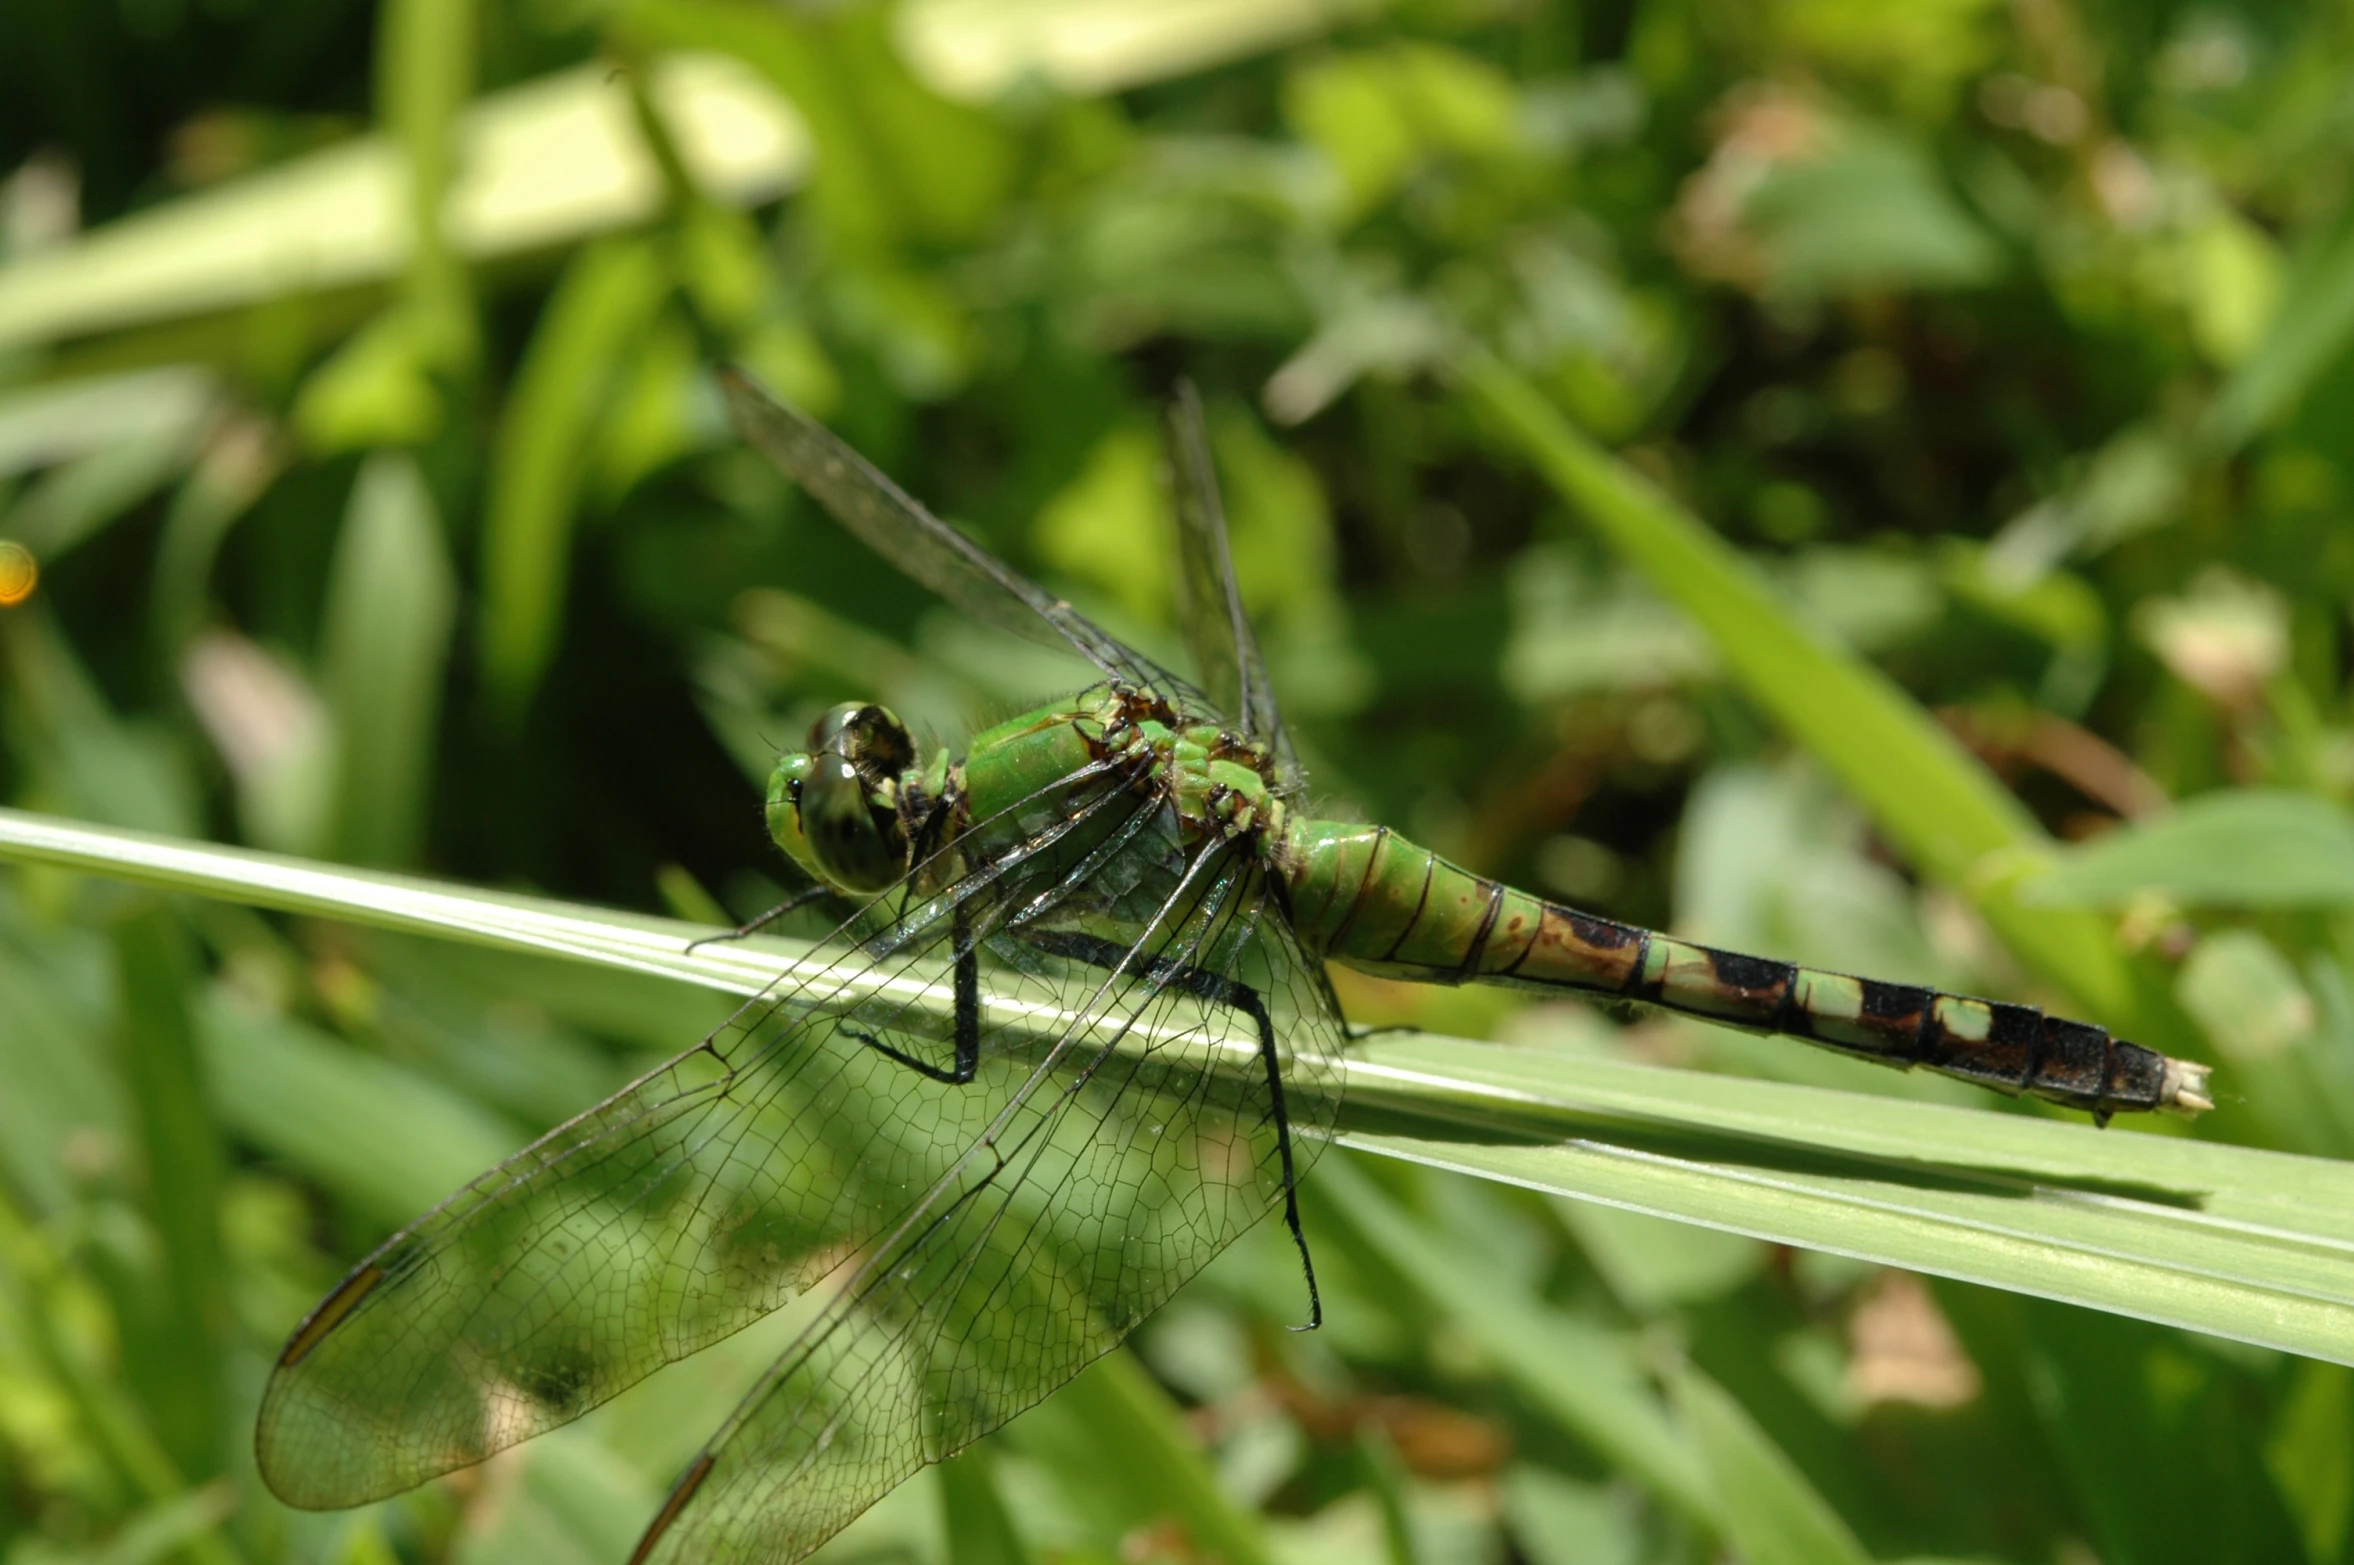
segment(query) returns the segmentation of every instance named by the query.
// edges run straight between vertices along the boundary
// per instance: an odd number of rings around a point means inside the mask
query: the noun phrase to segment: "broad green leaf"
[[[2354,1364],[2354,1167],[2336,1161],[1878,1097],[1450,1040],[1419,1038],[1370,1044],[1351,1064],[1341,1143],[1358,1149],[1764,1238],[2049,1297],[2336,1361]],[[805,957],[805,947],[762,938],[685,949],[704,930],[664,920],[328,866],[0,810],[0,855],[255,905],[667,976],[736,994],[755,993]],[[950,1005],[946,978],[924,987],[923,1002]]]
[[[1868,811],[1878,829],[1923,871],[1966,893],[2017,956],[2118,1029],[2178,1053],[2179,1024],[2127,964],[2105,922],[2082,912],[2025,905],[2003,871],[2020,855],[2042,852],[2048,841],[2030,814],[1960,744],[1878,669],[1823,639],[1779,603],[1741,556],[1659,488],[1576,429],[1533,385],[1494,357],[1466,349],[1454,366],[1467,399],[1497,424],[1595,531],[1704,631],[1745,693],[1820,761]]]
[[[2154,893],[2189,905],[2267,908],[2354,906],[2354,816],[2318,795],[2270,789],[2238,789],[2202,796],[2166,813],[2136,822],[2064,853],[2053,866],[2024,882],[2021,894],[2029,902],[2053,906],[2117,906]]]

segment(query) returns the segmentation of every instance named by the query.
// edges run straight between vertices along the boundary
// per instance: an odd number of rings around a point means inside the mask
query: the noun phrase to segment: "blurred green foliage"
[[[704,917],[775,896],[754,781],[833,700],[879,695],[940,741],[1077,678],[1074,666],[958,619],[845,537],[728,438],[703,364],[729,352],[829,419],[904,484],[1142,646],[1176,659],[1155,415],[1180,373],[1206,389],[1244,587],[1320,798],[1597,911],[1827,966],[2050,1002],[2216,1062],[2227,1100],[2202,1133],[2327,1157],[2354,1153],[2354,697],[2354,204],[2353,32],[2332,9],[2051,0],[1506,2],[908,0],[896,7],[727,0],[12,0],[0,18],[0,522],[0,794],[27,809]],[[2354,1370],[1335,1153],[1309,1191],[1330,1324],[1293,1337],[1298,1275],[1279,1234],[1252,1236],[1116,1357],[945,1473],[907,1486],[833,1547],[840,1559],[1681,1560],[2345,1561],[2354,1547]],[[258,1489],[245,1441],[269,1355],[350,1258],[459,1183],[711,1024],[711,999],[539,963],[166,900],[32,868],[0,876],[0,1532],[8,1561],[616,1559],[774,1339],[752,1331],[484,1470],[350,1516],[292,1514]],[[1981,1105],[1967,1091],[1694,1027],[1351,983],[1355,1018]]]

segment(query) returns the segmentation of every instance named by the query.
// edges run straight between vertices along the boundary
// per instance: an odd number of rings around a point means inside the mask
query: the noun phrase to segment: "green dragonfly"
[[[1073,647],[1101,676],[1094,687],[927,756],[885,707],[837,706],[775,770],[765,806],[772,836],[843,918],[813,957],[694,1048],[515,1155],[384,1244],[318,1306],[283,1348],[261,1406],[256,1452],[272,1490],[298,1507],[344,1508],[395,1493],[558,1425],[806,1293],[811,1320],[682,1474],[640,1541],[632,1562],[798,1560],[911,1474],[997,1428],[1109,1350],[1252,1223],[1279,1210],[1304,1268],[1307,1325],[1322,1317],[1296,1191],[1337,1115],[1347,1034],[1324,963],[1436,984],[1488,982],[1637,1002],[2089,1111],[2205,1110],[2206,1069],[2036,1010],[1715,950],[1555,905],[1453,865],[1383,827],[1315,819],[1243,612],[1198,407],[1184,395],[1171,416],[1185,633],[1200,683],[1179,680],[929,514],[836,438],[737,371],[721,378],[744,436],[878,553],[971,615]]]

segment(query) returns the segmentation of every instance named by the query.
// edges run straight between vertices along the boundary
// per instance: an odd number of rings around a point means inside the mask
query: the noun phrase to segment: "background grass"
[[[2219,1066],[2209,1140],[2338,1159],[2354,1148],[2354,737],[2345,642],[2354,583],[2350,36],[2334,14],[2210,5],[1291,3],[964,0],[798,7],[733,0],[25,0],[0,20],[0,792],[27,810],[700,919],[766,906],[786,871],[761,837],[755,778],[825,704],[878,695],[941,741],[1076,678],[1073,665],[959,619],[853,544],[726,436],[698,331],[825,416],[909,487],[1143,647],[1175,657],[1155,417],[1180,372],[1204,386],[1249,600],[1319,797],[1552,895],[1727,945],[2057,1006]],[[1336,1151],[1308,1192],[1330,1324],[1307,1338],[1281,1234],[1247,1239],[1115,1358],[947,1472],[911,1483],[834,1546],[839,1557],[1112,1559],[2342,1561],[2354,1543],[2354,1373],[2337,1365],[1555,1196]],[[708,1026],[713,998],[517,955],[257,913],[28,866],[0,873],[0,1528],[16,1560],[616,1559],[774,1339],[753,1331],[485,1470],[347,1517],[287,1513],[251,1479],[249,1413],[282,1334],[355,1253],[497,1157]],[[2037,1111],[1706,1028],[1351,982],[1354,1018],[1504,1041],[1595,1091],[1625,1059],[2014,1113]]]

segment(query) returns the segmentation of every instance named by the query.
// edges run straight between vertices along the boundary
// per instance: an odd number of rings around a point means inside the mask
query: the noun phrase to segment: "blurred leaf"
[[[88,818],[164,832],[186,831],[195,817],[189,781],[169,738],[149,724],[121,721],[37,599],[32,605],[0,615],[0,672],[6,676],[12,699],[0,706],[0,729],[42,803]]]
[[[2134,1322],[2118,1321],[2035,1299],[1996,1299],[1988,1306],[2014,1316],[2019,1330],[2017,1372],[2042,1429],[2047,1458],[2068,1484],[2102,1559],[2128,1565],[2264,1565],[2296,1558],[2296,1528],[2262,1474],[2261,1429],[2253,1426],[2221,1358]],[[2150,1472],[2198,1472],[2197,1484],[2149,1484]]]
[[[190,1565],[239,1565],[241,1553],[215,1529],[213,1499],[196,1506],[193,1516],[176,1509],[190,1492],[125,1387],[101,1373],[88,1340],[88,1302],[71,1297],[87,1281],[67,1271],[46,1237],[25,1222],[10,1201],[0,1198],[0,1324],[21,1339],[68,1398],[80,1429],[136,1499],[174,1519],[155,1527],[173,1532]],[[126,1536],[136,1545],[147,1536],[141,1520],[134,1521]]]
[[[2322,1034],[2318,1007],[2285,956],[2254,931],[2226,929],[2203,938],[2184,964],[2176,985],[2185,1009],[2201,1023],[2249,1104],[2275,1130],[2276,1144],[2315,1154],[2342,1156],[2354,1149],[2354,1059],[2343,1053],[2346,1038]]]
[[[456,1093],[388,1060],[370,1056],[302,1023],[253,1012],[229,997],[214,995],[200,1010],[205,1057],[225,1127],[272,1160],[301,1172],[346,1201],[386,1231],[433,1206],[522,1145],[521,1131]]]
[[[1422,1565],[1423,1555],[1418,1547],[1409,1509],[1409,1475],[1393,1441],[1376,1421],[1361,1422],[1354,1437],[1358,1455],[1379,1509],[1388,1565]]]
[[[626,33],[646,47],[724,51],[762,74],[792,102],[807,124],[818,158],[809,198],[824,227],[853,249],[883,248],[901,239],[951,240],[970,236],[995,216],[1013,174],[1012,150],[994,119],[965,105],[941,100],[905,71],[890,44],[886,9],[865,5],[824,13],[793,13],[733,0],[631,0],[621,16]]]
[[[1566,1430],[1675,1509],[1708,1526],[1716,1521],[1716,1502],[1703,1472],[1649,1384],[1632,1338],[1544,1306],[1509,1284],[1472,1254],[1405,1216],[1364,1175],[1342,1159],[1328,1159],[1315,1174],[1316,1188],[1413,1285],[1474,1334],[1503,1375]],[[1383,1138],[1348,1138],[1370,1150],[1384,1151]]]
[[[193,438],[217,412],[217,393],[212,376],[198,367],[175,366],[26,387],[0,397],[0,475],[8,476],[128,444],[142,446],[155,439]]]
[[[2227,368],[2243,362],[2262,339],[2281,301],[2283,266],[2277,246],[2268,233],[2220,202],[2194,228],[2186,240],[2185,299],[2194,340],[2212,361]]]
[[[188,1006],[191,969],[183,931],[167,913],[152,908],[125,921],[117,930],[120,1008],[116,1054],[133,1111],[144,1189],[144,1206],[161,1240],[160,1288],[146,1298],[125,1352],[163,1442],[183,1474],[207,1477],[227,1467],[221,1443],[225,1392],[217,1377],[230,1330],[229,1289],[219,1221],[224,1162]]]
[[[1645,1558],[1643,1541],[1624,1494],[1602,1485],[1578,1482],[1540,1468],[1524,1464],[1514,1467],[1505,1477],[1503,1503],[1514,1543],[1534,1565],[1636,1565]]]
[[[423,842],[446,658],[455,612],[456,585],[446,554],[443,531],[420,473],[406,457],[387,454],[372,458],[359,472],[335,555],[322,628],[321,686],[334,722],[337,757],[336,856],[358,863],[399,864],[412,860]]]
[[[1516,101],[1511,81],[1482,60],[1434,44],[1412,42],[1324,57],[1294,72],[1285,85],[1286,119],[1336,168],[1347,191],[1344,216],[1359,217],[1388,198],[1426,156],[1445,154],[1488,159],[1511,153],[1516,139]]]
[[[1783,37],[1818,60],[1844,70],[1920,112],[1937,111],[1956,83],[1983,70],[1997,51],[1999,9],[1991,0],[1927,0],[1893,8],[1862,0],[1794,0],[1774,11],[1770,23]]]
[[[0,268],[0,350],[386,281],[407,264],[406,183],[397,151],[387,138],[364,136],[236,182],[159,205]],[[594,63],[543,76],[474,103],[461,124],[447,230],[460,254],[477,261],[539,250],[643,221],[658,210],[663,193],[609,64]],[[801,178],[809,149],[800,124],[775,94],[735,62],[705,55],[662,59],[652,68],[652,91],[673,125],[700,186],[717,199],[746,203],[767,199]]]
[[[572,526],[594,455],[596,431],[619,366],[643,338],[669,286],[655,249],[642,239],[613,239],[590,246],[571,265],[543,313],[502,416],[486,506],[482,564],[481,656],[494,699],[512,715],[531,694],[555,649],[570,568]]]
[[[428,440],[441,426],[444,407],[431,373],[445,354],[441,328],[428,316],[405,306],[380,313],[345,342],[305,380],[292,412],[292,424],[312,453],[327,455],[382,446],[412,446]]]
[[[1722,1526],[1727,1539],[1747,1565],[1869,1565],[1869,1559],[1847,1526],[1786,1455],[1721,1387],[1688,1364],[1675,1375],[1676,1403],[1696,1448],[1702,1453],[1722,1503]]]
[[[2265,1465],[2297,1519],[2309,1559],[2317,1565],[2340,1558],[2354,1514],[2354,1373],[2344,1366],[2308,1361],[2293,1367],[2290,1390],[2263,1450]]]
[[[475,0],[388,0],[380,15],[377,66],[377,113],[404,154],[409,252],[403,290],[413,338],[425,362],[438,370],[460,370],[472,359],[474,331],[468,280],[445,231],[448,191],[456,174],[459,115],[474,92],[477,19]]]
[[[1763,252],[1765,285],[1773,292],[1807,298],[1873,290],[1959,288],[1986,283],[1999,273],[2004,258],[1994,242],[1953,195],[1928,153],[1890,131],[1849,125],[1830,137],[1827,149],[1770,167],[1741,204],[1740,221]]]
[[[2202,796],[2159,816],[2131,824],[2070,850],[2024,884],[2021,895],[2034,903],[2058,906],[2117,906],[2152,893],[2193,905],[2273,907],[2335,907],[2354,903],[2354,822],[2342,808],[2316,795],[2267,789],[2235,789]]]
[[[2103,922],[2093,916],[2030,906],[1992,873],[2008,855],[2040,851],[2046,839],[2028,812],[1949,734],[1874,667],[1835,648],[1779,606],[1735,552],[1640,474],[1592,444],[1501,362],[1474,351],[1456,366],[1465,392],[1505,431],[1567,502],[1665,598],[1682,608],[1708,635],[1732,676],[1863,804],[1880,830],[1923,871],[1964,891],[2019,958],[2113,1024],[2168,1052],[2179,1030],[2165,1007],[2123,959]]]
[[[1578,1239],[1580,1248],[1629,1311],[1642,1316],[1660,1315],[1676,1305],[1703,1301],[1727,1294],[1756,1274],[1766,1260],[1763,1246],[1741,1236],[1687,1224],[1667,1222],[1613,1206],[1563,1199],[1558,1205],[1561,1216]]]
[[[2036,503],[2007,524],[1981,555],[1985,584],[1999,591],[2023,592],[2041,580],[2061,561],[2075,555],[2091,556],[2174,519],[2185,503],[2190,473],[2182,443],[2165,430],[2137,424],[2109,438],[2060,491]]]
[[[214,565],[231,526],[259,500],[286,467],[289,453],[276,427],[253,417],[231,417],[218,424],[166,513],[163,534],[156,549],[153,621],[158,649],[167,663],[177,663],[205,621]]]
[[[1162,476],[1162,443],[1157,431],[1144,424],[1122,424],[1097,441],[1080,472],[1044,506],[1032,524],[1032,535],[1041,559],[1055,569],[1105,592],[1135,621],[1149,625],[1167,624],[1174,585],[1172,574],[1174,522]]]
[[[228,1481],[216,1481],[151,1506],[137,1514],[104,1546],[80,1558],[81,1565],[142,1565],[206,1552],[207,1535],[230,1519],[238,1507],[238,1494]],[[36,1557],[26,1550],[26,1565]]]
[[[246,840],[280,851],[322,850],[330,841],[335,801],[335,736],[328,710],[310,684],[284,660],[233,632],[214,630],[196,637],[184,651],[178,669],[182,692],[225,764],[235,786],[238,821]]]
[[[136,507],[185,470],[196,449],[196,430],[164,430],[124,440],[73,459],[36,480],[0,517],[0,528],[45,561],[67,553],[104,526]]]
[[[107,1069],[105,1040],[94,1019],[75,1006],[34,952],[10,942],[0,943],[0,1012],[9,1023],[0,1029],[0,1077],[9,1090],[0,1093],[0,1170],[6,1170],[5,1189],[38,1220],[51,1220],[67,1209],[78,1185],[123,1158],[130,1127],[120,1079]]]
[[[992,1446],[982,1441],[940,1463],[939,1475],[948,1565],[1029,1565],[1032,1556],[1023,1544],[996,1490]]]
[[[2341,357],[2354,334],[2354,207],[2341,212],[2309,238],[2302,254],[2294,261],[2268,328],[2233,373],[2201,422],[2199,434],[2209,447],[2228,454],[2290,413],[2309,387]]]
[[[1010,1428],[1010,1438],[1048,1464],[1072,1506],[1094,1522],[1108,1542],[1161,1522],[1174,1523],[1201,1552],[1243,1565],[1272,1565],[1256,1517],[1227,1499],[1171,1397],[1125,1347],[1097,1360],[1050,1400]]]
[[[1329,29],[1355,7],[1330,0],[1261,0],[1248,5],[1225,0],[1163,0],[1142,9],[1124,0],[1054,0],[1009,5],[1005,0],[900,0],[898,42],[925,80],[938,91],[973,102],[990,102],[1036,78],[1077,97],[1104,94],[1207,68]]]

